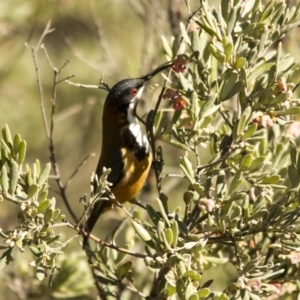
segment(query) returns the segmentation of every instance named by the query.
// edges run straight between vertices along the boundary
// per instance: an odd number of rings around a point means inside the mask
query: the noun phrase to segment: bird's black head
[[[170,67],[173,64],[170,62],[167,63],[160,66],[150,73],[140,78],[129,79],[125,79],[119,82],[112,87],[107,97],[107,101],[116,106],[122,107],[127,106],[131,103],[135,103],[137,99],[139,99],[141,95],[143,90],[144,84],[148,81],[154,76],[160,72]]]
[[[135,79],[126,79],[119,82],[112,87],[108,94],[107,99],[109,101],[114,105],[119,106],[124,106],[128,105],[133,102],[141,96],[142,91],[145,81],[145,80],[141,78],[137,78]]]

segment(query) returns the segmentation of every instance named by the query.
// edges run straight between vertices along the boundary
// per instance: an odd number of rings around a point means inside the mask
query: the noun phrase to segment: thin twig
[[[49,56],[45,47],[43,46],[42,48],[45,54],[54,73],[53,82],[52,96],[51,101],[51,107],[50,130],[50,134],[48,139],[49,145],[50,159],[55,177],[54,180],[56,181],[59,191],[59,193],[67,209],[75,223],[77,223],[78,219],[76,215],[70,205],[66,193],[66,185],[64,185],[61,179],[60,172],[55,153],[55,149],[53,136],[54,132],[54,123],[55,125],[54,118],[56,105],[57,93],[57,82],[59,82],[58,77],[60,73],[69,62],[69,60],[66,61],[60,69],[56,68],[52,62]]]
[[[92,234],[85,231],[77,226],[75,226],[69,222],[68,221],[66,222],[53,224],[53,227],[66,226],[75,230],[80,234],[86,236],[90,237],[88,238],[90,239],[101,245],[118,251],[135,257],[144,259],[144,258],[148,257],[148,255],[136,252],[131,251],[124,248],[119,247],[113,244],[112,244],[100,239]]]
[[[46,133],[50,155],[50,159],[54,174],[55,180],[59,188],[60,194],[66,206],[68,211],[71,215],[74,221],[76,222],[77,218],[75,214],[70,206],[65,192],[65,188],[62,183],[60,177],[59,167],[57,163],[54,148],[53,138],[54,126],[54,121],[55,107],[57,95],[56,92],[57,88],[58,76],[60,72],[69,62],[69,60],[66,61],[63,66],[59,69],[55,68],[50,58],[44,45],[42,44],[43,40],[47,34],[51,33],[54,29],[51,28],[51,20],[46,25],[46,26],[35,47],[31,48],[33,60],[35,67],[36,71],[37,81],[39,91],[40,105],[44,126]],[[44,96],[42,83],[41,79],[40,70],[38,59],[38,51],[42,48],[49,63],[54,73],[52,94],[51,103],[50,127],[49,127],[47,118],[46,114]]]
[[[40,48],[42,42],[46,35],[54,31],[55,30],[51,28],[51,21],[48,21],[44,30],[36,46],[31,48],[32,55],[35,68],[36,72],[38,89],[39,93],[40,103],[40,107],[42,115],[43,122],[47,137],[48,139],[50,134],[45,108],[45,105],[43,89],[38,60],[38,56],[37,54]]]
[[[94,155],[96,154],[92,153],[90,154],[82,160],[82,161],[73,172],[69,177],[66,182],[64,186],[66,189],[71,181],[79,171],[85,164],[89,159],[90,158],[96,156]]]
[[[164,174],[166,175],[162,175],[161,178],[162,179],[170,177],[176,178],[174,177],[181,178],[186,178],[186,176],[185,175],[177,174]]]
[[[196,165],[199,166],[200,166],[200,159],[198,151],[198,146],[196,142],[197,141],[194,141],[193,150],[195,155],[196,161]],[[198,182],[199,180],[199,172],[196,172],[195,180]]]
[[[107,89],[106,87],[99,86],[101,85],[88,85],[79,83],[75,83],[69,80],[65,80],[65,83],[71,85],[82,88],[98,89],[108,90]]]
[[[189,1],[190,0],[185,0],[186,5],[188,12],[189,17],[191,14],[190,6]]]

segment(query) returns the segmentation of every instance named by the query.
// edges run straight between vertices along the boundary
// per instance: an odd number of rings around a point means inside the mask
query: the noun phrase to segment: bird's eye
[[[137,88],[133,88],[131,91],[132,96],[133,95],[136,95],[138,93],[138,89]]]

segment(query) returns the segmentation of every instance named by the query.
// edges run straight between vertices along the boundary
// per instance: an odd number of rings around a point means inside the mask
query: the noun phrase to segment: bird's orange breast
[[[126,148],[122,148],[123,171],[122,171],[124,175],[122,179],[117,183],[115,187],[113,187],[112,191],[117,200],[122,203],[133,200],[137,195],[142,188],[146,179],[147,178],[152,161],[152,154],[150,153],[146,155],[144,159],[138,160],[134,154],[130,150]]]

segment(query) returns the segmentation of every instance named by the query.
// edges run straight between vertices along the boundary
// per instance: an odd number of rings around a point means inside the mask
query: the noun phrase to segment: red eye
[[[133,88],[131,91],[132,96],[133,95],[136,95],[138,93],[138,89],[137,88]]]

